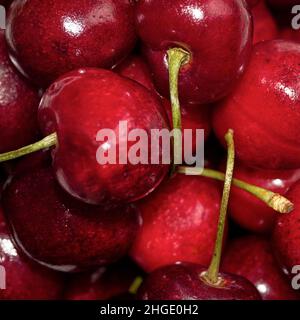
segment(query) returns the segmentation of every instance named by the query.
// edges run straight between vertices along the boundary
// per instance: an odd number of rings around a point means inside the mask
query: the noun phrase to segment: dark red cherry
[[[246,1],[251,8],[255,6],[256,4],[257,6],[257,2],[258,3],[263,0],[246,0]]]
[[[57,132],[58,144],[53,153],[54,166],[58,180],[63,188],[76,197],[90,203],[97,204],[113,201],[130,202],[144,197],[156,188],[165,177],[169,169],[169,165],[161,164],[151,164],[151,142],[144,146],[148,151],[148,164],[133,164],[129,157],[131,148],[137,141],[129,141],[128,136],[124,136],[125,130],[120,129],[121,139],[119,137],[119,129],[120,121],[126,121],[128,132],[135,129],[142,129],[149,133],[153,129],[159,129],[168,128],[162,113],[159,99],[149,91],[138,83],[109,71],[98,69],[81,69],[65,75],[53,84],[44,95],[40,105],[39,116],[41,127],[45,134]],[[100,149],[104,155],[109,150],[116,150],[116,164],[112,163],[100,165],[96,157]],[[100,129],[109,129],[117,136],[98,142],[96,138]],[[119,161],[119,148],[123,148],[120,153],[125,159],[125,165]],[[159,147],[160,155],[163,150]],[[126,157],[125,149],[129,155]]]
[[[29,85],[17,71],[11,63],[9,59],[3,30],[0,30],[0,142],[0,153],[10,151],[19,148],[32,142],[37,139],[38,133],[37,113],[39,101],[39,97],[37,91]]]
[[[104,265],[114,262],[126,254],[135,237],[139,223],[136,209],[132,206],[125,206],[117,207],[112,205],[107,207],[91,206],[76,200],[64,192],[57,183],[50,167],[41,167],[14,178],[12,180],[4,192],[3,197],[4,210],[14,231],[14,238],[21,249],[29,256],[38,262],[51,268],[63,271],[75,271]]]
[[[266,233],[272,232],[278,214],[276,212],[265,204],[245,191],[239,188],[233,186],[229,203],[229,211],[231,216],[240,226],[253,232]],[[300,169],[292,170],[265,170],[252,168],[244,166],[242,163],[238,163],[235,168],[234,175],[237,178],[254,185],[262,187],[266,189],[282,195],[285,195],[291,186],[300,179]]]
[[[283,39],[291,41],[300,42],[300,34],[299,30],[295,30],[289,26],[288,27],[284,27],[280,30],[278,38]]]
[[[134,46],[136,38],[134,27],[134,2],[129,0],[91,0],[83,1],[55,0],[30,0],[26,1],[16,0],[11,7],[8,16],[6,34],[10,49],[12,58],[19,70],[37,84],[41,86],[47,86],[58,77],[71,70],[81,67],[100,67],[109,68],[113,66],[126,56]]]
[[[64,285],[64,281],[62,275],[39,265],[31,261],[26,257],[20,255],[11,239],[3,214],[2,209],[0,209],[0,265],[6,270],[4,275],[2,268],[0,272],[0,300],[45,300],[60,299],[62,296],[62,292]],[[6,288],[4,291],[2,286],[5,281]]]
[[[273,254],[270,242],[263,238],[255,236],[247,236],[242,238],[236,239],[230,243],[225,251],[222,264],[222,270],[234,274],[245,277],[254,284],[264,300],[296,300],[300,299],[300,294],[293,289],[289,280],[280,268]]]
[[[292,274],[292,270],[295,266],[300,265],[300,182],[297,182],[286,195],[294,204],[295,208],[291,213],[277,216],[277,219],[273,234],[273,239],[274,249],[280,263],[284,270],[288,274]]]
[[[151,195],[137,204],[141,213],[143,223],[134,242],[131,252],[131,256],[145,271],[149,272],[159,267],[181,261],[200,263],[207,266],[209,263],[213,252],[219,215],[221,196],[219,188],[215,182],[205,178],[180,175],[177,175],[162,185]]]
[[[254,44],[262,41],[276,39],[278,36],[278,31],[277,24],[269,9],[266,5],[264,1],[259,1],[259,3],[252,8],[252,12],[254,27],[253,42]]]
[[[91,273],[83,273],[72,275],[65,292],[65,298],[68,300],[107,300],[128,293],[130,288],[138,274],[137,267],[132,263],[126,261],[106,268],[101,268]]]
[[[137,2],[136,11],[136,24],[138,32],[144,46],[144,53],[153,74],[156,87],[163,96],[169,98],[169,81],[167,59],[167,49],[174,47],[181,47],[190,53],[190,59],[181,69],[179,77],[179,84],[180,102],[185,103],[192,103],[201,104],[215,101],[225,96],[231,91],[237,80],[243,72],[250,54],[252,39],[252,19],[243,1],[237,0],[163,0],[142,0]]]
[[[270,169],[290,169],[299,167],[300,159],[300,150],[299,146],[300,136],[300,99],[300,81],[299,77],[300,67],[299,61],[300,57],[300,44],[281,40],[272,40],[259,43],[255,45],[250,63],[242,80],[231,95],[214,110],[213,125],[219,140],[223,143],[223,138],[229,127],[234,130],[236,151],[237,157],[247,165]]]
[[[138,293],[139,299],[144,300],[261,300],[260,294],[258,292],[251,282],[240,276],[224,273],[220,273],[219,275],[222,280],[220,284],[215,286],[206,283],[201,277],[206,271],[206,269],[200,265],[187,263],[167,266],[159,269],[150,274],[143,283]]]
[[[299,1],[297,0],[267,0],[267,4],[268,3],[272,6],[280,8],[288,7],[299,4]]]

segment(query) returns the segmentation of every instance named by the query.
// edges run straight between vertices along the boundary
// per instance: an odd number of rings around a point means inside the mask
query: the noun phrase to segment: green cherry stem
[[[134,280],[129,289],[129,293],[135,295],[137,294],[138,290],[140,287],[143,281],[143,278],[141,276],[137,276]]]
[[[33,144],[28,145],[19,149],[12,151],[6,153],[0,154],[0,163],[3,162],[15,159],[37,151],[51,147],[55,145],[57,145],[57,135],[58,134],[54,133],[49,135],[41,140]]]
[[[169,83],[170,97],[172,109],[172,118],[174,134],[173,143],[174,160],[172,170],[171,172],[174,173],[176,169],[176,163],[181,163],[182,157],[182,150],[181,146],[182,142],[181,131],[181,111],[179,98],[178,85],[178,80],[179,76],[180,68],[189,61],[190,55],[188,52],[180,48],[172,48],[167,51],[168,60],[169,76]]]
[[[232,181],[233,177],[233,173],[235,157],[235,152],[233,135],[233,131],[229,130],[225,136],[225,139],[227,143],[228,149],[227,165],[226,170],[224,186],[221,204],[220,213],[217,232],[217,236],[213,256],[209,267],[207,271],[203,276],[208,283],[212,285],[219,285],[222,280],[219,276],[219,270],[222,252],[223,240],[226,221],[227,211]]]
[[[263,202],[276,211],[280,213],[289,213],[293,211],[294,207],[293,203],[283,196],[279,194],[263,188],[248,183],[238,179],[234,178],[232,182],[233,185],[251,194],[256,197]],[[180,173],[188,175],[197,175],[214,179],[221,181],[225,181],[225,174],[221,172],[215,170],[209,169],[203,169],[192,167],[185,167],[181,166],[176,170]]]

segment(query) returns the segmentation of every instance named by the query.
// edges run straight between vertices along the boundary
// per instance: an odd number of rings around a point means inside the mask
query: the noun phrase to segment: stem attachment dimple
[[[190,54],[186,51],[180,48],[172,48],[167,51],[169,72],[169,83],[170,97],[172,109],[172,120],[174,132],[173,144],[174,154],[174,158],[172,170],[172,173],[174,173],[176,168],[176,163],[181,163],[182,157],[182,150],[181,146],[182,142],[181,129],[181,111],[179,98],[178,87],[178,83],[180,68],[190,60]]]
[[[235,157],[235,152],[233,134],[233,130],[230,129],[225,136],[225,139],[227,143],[228,149],[227,165],[226,170],[224,186],[221,204],[220,211],[217,234],[213,256],[209,267],[206,273],[202,276],[209,284],[214,285],[220,285],[222,281],[219,276],[219,270],[222,252],[223,240],[226,221],[227,211],[228,204],[231,187],[233,176],[234,163]]]
[[[52,146],[57,145],[57,135],[56,133],[52,133],[38,142],[29,145],[16,150],[1,154],[0,155],[0,163],[3,162],[15,159],[40,150],[48,148]]]

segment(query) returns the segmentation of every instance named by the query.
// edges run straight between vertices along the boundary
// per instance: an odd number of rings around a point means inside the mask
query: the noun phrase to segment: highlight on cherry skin
[[[300,300],[300,206],[300,99],[300,52],[299,31],[292,29],[291,10],[297,1],[265,0],[102,0],[75,1],[58,0],[9,0],[0,2],[7,10],[6,29],[0,32],[0,300],[104,300],[108,301],[149,300]]]

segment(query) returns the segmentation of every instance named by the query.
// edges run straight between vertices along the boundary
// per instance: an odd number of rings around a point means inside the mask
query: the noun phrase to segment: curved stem
[[[174,154],[174,158],[172,170],[172,173],[174,173],[176,168],[176,163],[182,163],[182,150],[181,146],[182,142],[181,131],[181,112],[179,99],[178,86],[178,82],[179,74],[181,66],[188,62],[190,55],[188,52],[180,48],[172,48],[167,51],[169,72],[169,81],[170,97],[172,109],[172,118],[174,133],[173,144]]]
[[[276,211],[280,213],[287,213],[291,212],[294,208],[293,203],[283,196],[277,193],[271,191],[248,183],[238,179],[234,178],[232,182],[233,185],[251,194],[259,199],[265,203],[270,207]],[[209,169],[203,169],[191,167],[186,167],[180,166],[177,171],[180,173],[188,175],[197,175],[201,176],[215,179],[221,181],[225,181],[225,174],[221,172],[215,170]]]
[[[57,144],[57,135],[58,134],[54,133],[48,136],[37,142],[13,151],[12,151],[6,153],[0,154],[0,163],[6,161],[15,159],[34,152],[44,149],[48,148]]]
[[[212,285],[218,285],[222,280],[219,276],[219,270],[222,252],[223,239],[224,235],[225,226],[226,222],[227,210],[233,175],[234,164],[235,156],[235,152],[233,135],[233,131],[229,130],[225,136],[228,148],[228,152],[227,163],[224,186],[221,205],[220,210],[220,215],[218,225],[217,235],[214,252],[210,265],[207,271],[203,276],[208,283]]]

